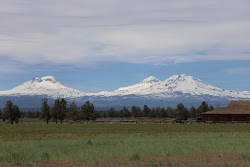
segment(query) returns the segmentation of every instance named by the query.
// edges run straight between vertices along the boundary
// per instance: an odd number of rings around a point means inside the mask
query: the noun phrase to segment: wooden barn
[[[231,101],[227,107],[214,110],[202,113],[202,120],[205,122],[211,122],[215,123],[220,122],[241,122],[250,123],[250,101]]]

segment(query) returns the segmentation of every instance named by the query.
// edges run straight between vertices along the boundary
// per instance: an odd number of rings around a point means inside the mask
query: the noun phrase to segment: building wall
[[[203,114],[202,116],[202,120],[205,122],[230,122],[234,121],[241,122],[250,122],[250,114],[243,114],[245,115],[236,114],[232,115],[228,114]]]

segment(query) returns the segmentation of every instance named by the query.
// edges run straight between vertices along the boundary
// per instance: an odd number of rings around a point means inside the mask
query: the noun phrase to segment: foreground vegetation
[[[40,165],[54,166],[71,165],[82,165],[83,164],[91,166],[123,166],[127,165],[146,166],[209,166],[246,166],[250,159],[250,124],[147,124],[51,124],[25,124],[13,125],[2,123],[0,125],[0,159],[1,165],[11,166],[20,164],[33,166]]]

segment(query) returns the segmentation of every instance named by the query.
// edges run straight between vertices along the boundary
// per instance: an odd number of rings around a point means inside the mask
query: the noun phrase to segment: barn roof
[[[250,114],[250,101],[231,101],[227,107],[214,110],[202,113],[203,114]]]

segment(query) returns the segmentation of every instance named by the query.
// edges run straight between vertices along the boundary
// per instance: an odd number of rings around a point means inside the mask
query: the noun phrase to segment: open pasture
[[[0,123],[0,166],[45,166],[43,165],[52,166],[248,166],[250,159],[250,124],[152,124],[56,124],[50,124],[32,123],[13,125]]]

